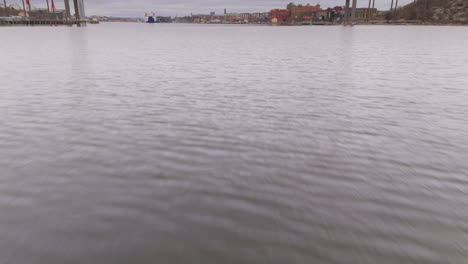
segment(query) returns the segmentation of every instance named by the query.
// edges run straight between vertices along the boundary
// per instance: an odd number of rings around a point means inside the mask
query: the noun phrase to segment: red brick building
[[[321,9],[320,5],[313,6],[311,5],[301,6],[303,5],[293,5],[289,6],[290,10],[293,15],[299,13],[311,13],[316,12],[321,10]]]
[[[270,22],[271,20],[276,18],[280,24],[288,21],[291,16],[291,11],[287,9],[274,9],[269,12],[269,18]]]
[[[322,10],[319,4],[314,6],[307,4],[309,5],[296,5],[291,3],[287,6],[288,10],[290,10],[291,14],[291,18],[290,21],[294,23],[299,23],[303,21],[318,20],[321,15],[320,13]]]

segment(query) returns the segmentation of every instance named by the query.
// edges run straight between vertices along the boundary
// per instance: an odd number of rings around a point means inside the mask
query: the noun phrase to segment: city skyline
[[[285,8],[290,1],[278,0],[234,0],[230,1],[210,0],[186,1],[188,0],[134,0],[130,2],[121,0],[110,1],[108,0],[100,0],[88,1],[84,0],[86,8],[86,14],[89,15],[119,16],[124,17],[139,17],[146,12],[154,12],[159,15],[176,16],[184,16],[193,13],[208,13],[212,11],[218,13],[222,13],[225,8],[230,12],[265,12],[275,8]],[[309,1],[292,1],[298,4],[305,4],[309,3],[313,5],[319,4],[323,7],[343,6],[346,0],[311,0]],[[376,7],[382,10],[386,10],[390,8],[391,0],[376,0]],[[31,0],[31,4],[39,8],[46,8],[45,0]],[[358,7],[367,7],[369,1],[365,0],[358,0]],[[55,0],[58,9],[64,9],[64,5],[62,0]],[[399,0],[400,7],[414,0]],[[20,0],[9,0],[7,4],[21,4]]]

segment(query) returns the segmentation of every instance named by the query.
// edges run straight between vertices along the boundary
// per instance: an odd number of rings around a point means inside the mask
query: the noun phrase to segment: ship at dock
[[[156,17],[155,13],[145,13],[145,14],[142,21],[145,23],[172,23],[173,21],[171,17],[157,16]]]
[[[155,13],[145,13],[143,20],[144,23],[156,23],[156,17]]]

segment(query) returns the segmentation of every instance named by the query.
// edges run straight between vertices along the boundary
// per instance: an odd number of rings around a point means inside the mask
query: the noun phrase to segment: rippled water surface
[[[101,24],[79,28],[57,27],[0,27],[0,264],[147,263],[266,263],[270,264],[301,263],[447,263],[468,264],[468,27],[292,27],[193,25]]]

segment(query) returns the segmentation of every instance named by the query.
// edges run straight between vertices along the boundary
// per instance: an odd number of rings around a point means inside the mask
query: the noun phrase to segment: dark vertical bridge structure
[[[75,24],[79,26],[83,23],[85,23],[84,16],[84,0],[72,0],[73,2],[74,13],[72,16],[72,12],[70,4],[70,0],[64,0],[65,12],[63,19],[58,19],[57,17],[51,16],[53,9],[51,12],[50,0],[45,0],[47,7],[46,11],[47,15],[47,18],[39,17],[35,17],[31,16],[32,12],[30,2],[27,1],[28,5],[28,10],[26,10],[25,0],[22,0],[24,13],[26,14],[25,17],[21,17],[21,18],[9,16],[8,11],[7,4],[7,0],[3,0],[4,10],[5,14],[0,14],[5,16],[0,18],[0,24],[8,25],[21,24],[29,25],[44,24],[66,24],[71,25]]]
[[[70,8],[70,4],[69,0],[64,0],[64,4],[65,8],[66,16],[69,17],[71,16]]]
[[[344,20],[345,24],[348,24],[350,19],[350,15],[349,11],[351,2],[351,0],[346,0],[345,5],[345,15]],[[353,21],[355,21],[356,15],[357,1],[359,0],[352,0],[352,4],[351,19]],[[377,0],[369,0],[369,7],[367,15],[367,19],[368,21],[370,17],[370,13],[371,3],[372,1],[372,8],[375,8],[375,1]],[[391,0],[391,5],[390,10],[396,9],[398,5],[398,0],[396,0],[395,5],[394,4],[394,0]]]
[[[344,20],[345,24],[347,24],[349,23],[350,15],[349,11],[351,2],[351,0],[346,0],[345,7],[345,15]],[[355,19],[356,10],[357,6],[357,0],[352,0],[352,1],[351,20],[354,21]],[[375,2],[375,0],[374,0],[374,4]]]
[[[73,0],[74,12],[74,14],[75,20],[80,21],[82,16],[85,15],[81,13],[81,10],[84,10],[84,1],[74,0]],[[66,16],[70,18],[71,16],[70,4],[70,0],[64,0],[65,9],[66,13]]]
[[[79,12],[80,10],[78,0],[73,0],[74,6],[75,16],[76,20],[80,20],[81,16],[80,18],[80,12]]]

